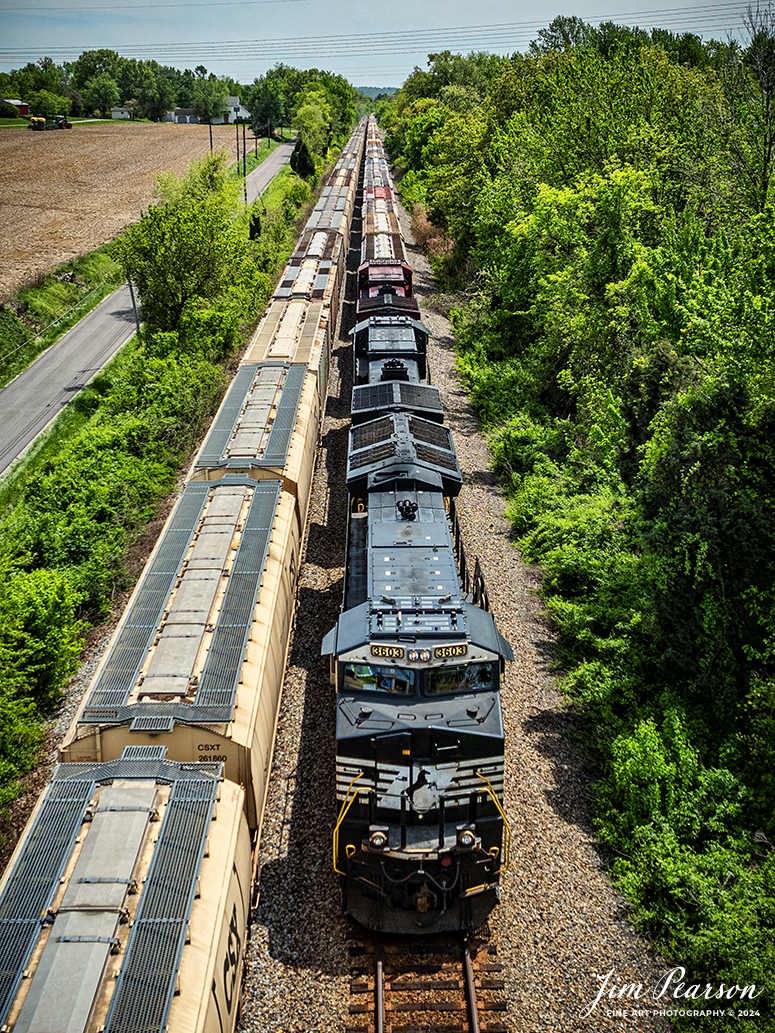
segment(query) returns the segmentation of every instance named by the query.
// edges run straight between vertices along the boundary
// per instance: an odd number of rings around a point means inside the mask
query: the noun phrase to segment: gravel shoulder
[[[457,504],[469,563],[478,555],[484,572],[492,613],[513,650],[515,661],[508,665],[502,696],[506,742],[505,803],[512,830],[511,874],[504,880],[502,901],[489,922],[506,973],[511,1030],[529,1033],[586,1030],[665,1030],[670,1024],[659,1016],[632,1017],[629,1000],[602,1002],[586,1019],[580,1015],[597,996],[601,977],[614,970],[613,980],[653,987],[665,967],[627,923],[627,903],[613,887],[605,871],[605,852],[594,832],[590,783],[595,775],[568,737],[576,719],[552,674],[554,632],[539,596],[541,569],[525,564],[513,542],[503,494],[490,466],[487,443],[455,365],[453,331],[448,320],[423,306],[423,299],[436,290],[427,260],[410,244],[415,290],[420,299],[422,317],[431,332],[430,359],[434,385],[440,388],[465,482]],[[630,1012],[627,1019],[605,1013],[623,1006]],[[413,240],[409,220],[404,219],[404,238]]]

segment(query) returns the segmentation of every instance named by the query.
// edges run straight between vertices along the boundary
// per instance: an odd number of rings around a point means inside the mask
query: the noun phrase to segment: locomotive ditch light
[[[384,851],[389,846],[389,830],[388,826],[383,826],[371,825],[369,828],[368,846],[371,851],[378,852]]]
[[[456,844],[458,851],[470,851],[474,849],[477,839],[475,830],[473,826],[469,824],[457,826]]]

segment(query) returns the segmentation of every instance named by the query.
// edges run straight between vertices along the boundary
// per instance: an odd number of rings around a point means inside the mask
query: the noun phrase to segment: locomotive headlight
[[[387,829],[381,828],[371,831],[369,838],[369,847],[375,851],[382,851],[387,848],[389,840]]]
[[[458,849],[467,851],[473,849],[476,843],[476,835],[473,828],[466,826],[462,826],[457,829],[457,835],[456,840]]]
[[[419,650],[413,649],[408,651],[408,659],[415,662],[419,660],[424,661],[430,660],[431,655],[430,650],[426,649]]]

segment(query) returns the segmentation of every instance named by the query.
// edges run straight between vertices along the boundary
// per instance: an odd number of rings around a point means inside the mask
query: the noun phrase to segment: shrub
[[[69,572],[54,570],[35,570],[28,572],[18,572],[4,578],[0,588],[0,691],[30,700],[39,711],[46,711],[58,701],[61,688],[77,667],[82,645],[84,626],[76,615],[83,596],[74,588]],[[23,707],[16,716],[20,719],[28,712]]]

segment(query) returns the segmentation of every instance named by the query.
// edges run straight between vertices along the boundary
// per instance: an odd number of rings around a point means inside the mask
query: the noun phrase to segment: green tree
[[[563,51],[591,45],[595,31],[592,25],[575,16],[557,16],[546,29],[541,29],[538,34],[538,40],[531,43],[530,50],[535,55],[547,53],[553,50]]]
[[[317,69],[301,70],[279,64],[263,76],[254,80],[253,85],[242,92],[243,101],[251,112],[253,130],[258,135],[266,132],[267,124],[273,128],[291,124],[295,113],[306,104],[303,98],[306,93],[312,103],[320,107],[326,122],[327,146],[334,141],[341,141],[356,119],[355,90],[343,77]],[[318,121],[319,112],[309,119],[312,124]],[[316,150],[312,141],[311,155],[323,153]]]
[[[54,93],[61,93],[68,84],[66,80],[67,78],[64,69],[58,66],[51,57],[43,57],[37,62],[40,72],[38,73],[36,85],[38,89],[45,89]]]
[[[71,102],[69,98],[50,93],[46,90],[41,90],[36,93],[30,94],[29,99],[30,109],[32,114],[44,117],[48,119],[53,119],[56,115],[69,113]]]
[[[223,151],[194,164],[188,177],[182,182],[166,176],[161,185],[164,203],[150,207],[116,244],[116,255],[140,291],[144,317],[152,332],[180,332],[197,310],[203,306],[227,309],[231,299],[256,288],[258,274],[249,257],[246,227],[235,220],[237,205],[236,191],[226,184],[227,154]]]
[[[200,78],[195,81],[192,88],[192,100],[195,113],[201,120],[211,124],[215,121],[222,119],[228,108],[228,90],[223,82],[214,78]]]
[[[726,89],[726,130],[733,174],[741,195],[755,212],[762,212],[770,199],[775,165],[775,12],[771,6],[764,8],[757,5],[755,13],[750,7],[744,20],[751,41],[745,52],[731,45],[725,49],[724,78]]]
[[[125,103],[132,99],[138,99],[143,83],[145,68],[143,62],[133,58],[125,60],[121,63],[120,70],[116,79],[120,95],[120,103]]]
[[[329,144],[331,125],[331,109],[325,91],[314,86],[307,89],[300,97],[293,118],[293,123],[297,130],[301,141],[313,161],[325,155]]]
[[[185,69],[182,73],[178,92],[178,106],[183,107],[193,107],[193,90],[196,79],[195,73],[189,69]]]
[[[80,90],[92,79],[104,72],[115,80],[118,75],[123,60],[117,52],[106,48],[95,50],[84,51],[75,62],[68,66],[73,86]]]
[[[101,112],[105,117],[109,117],[111,108],[119,104],[120,94],[118,86],[113,78],[106,72],[102,72],[86,83],[82,93],[83,100],[87,109],[93,112]]]
[[[148,66],[144,72],[137,98],[142,116],[157,121],[161,120],[164,116],[175,104],[175,93],[169,82],[163,75]]]

